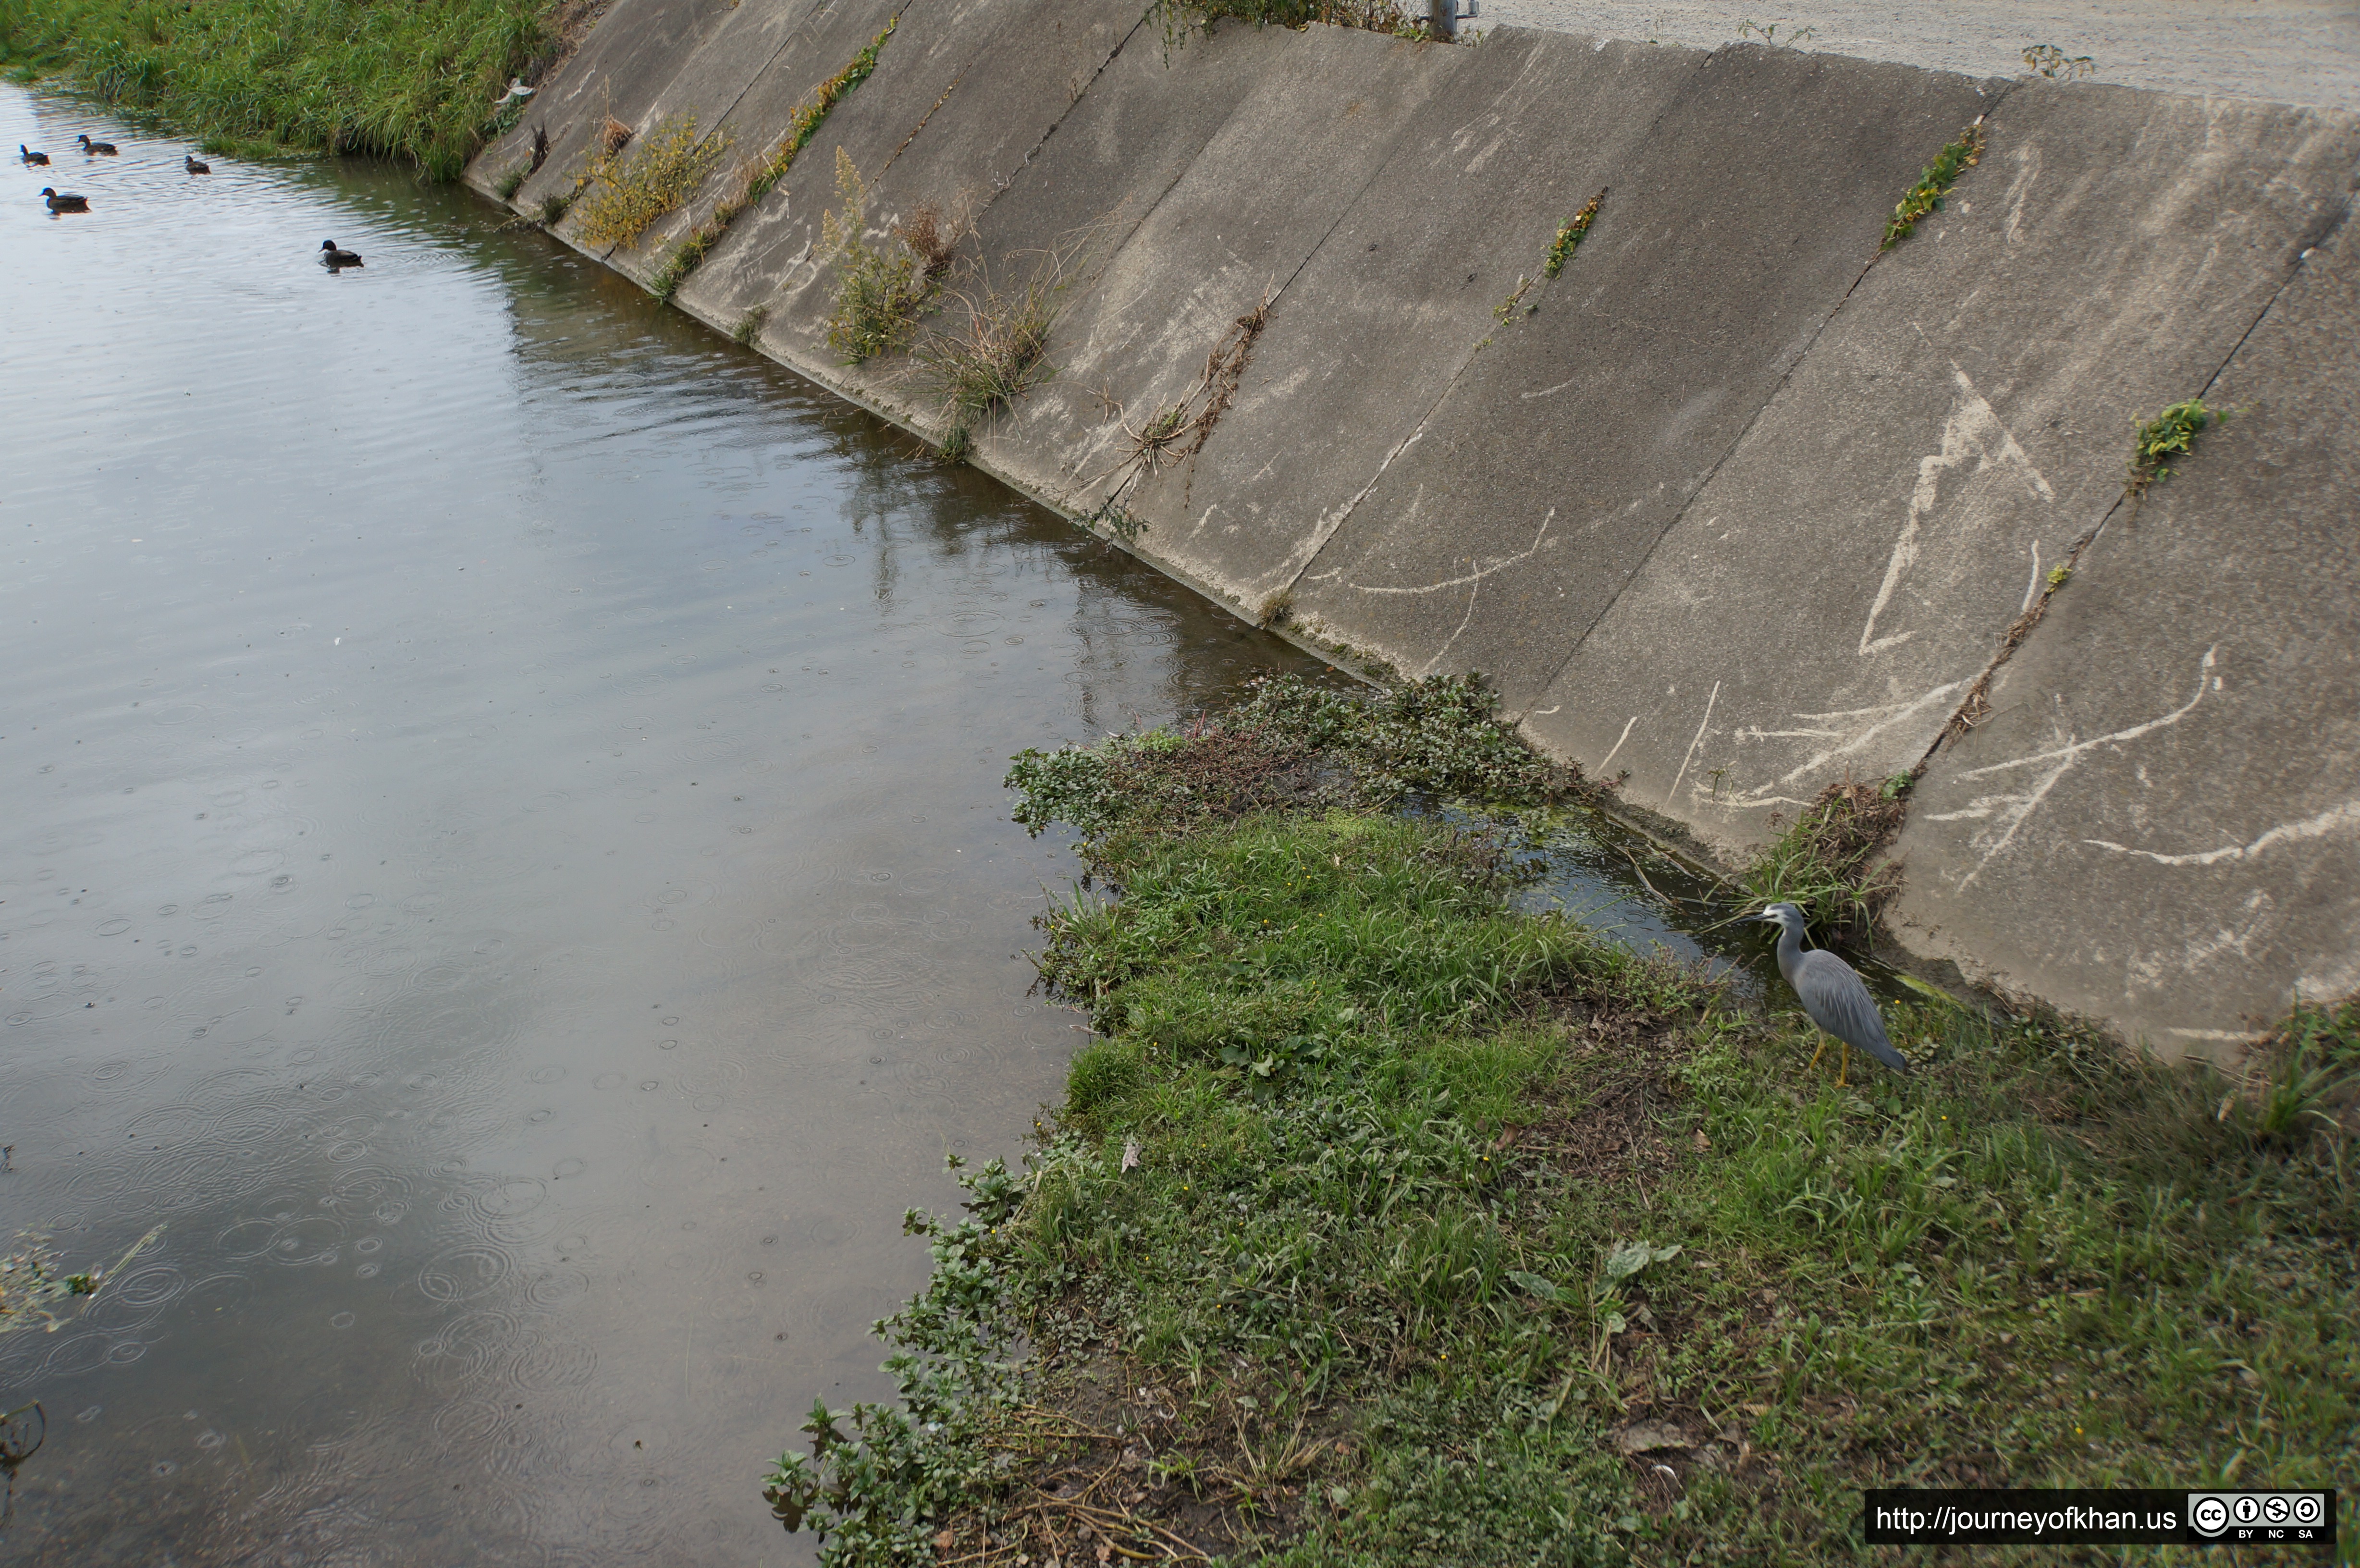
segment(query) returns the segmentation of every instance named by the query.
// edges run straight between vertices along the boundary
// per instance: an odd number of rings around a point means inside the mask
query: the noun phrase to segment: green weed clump
[[[1571,257],[1597,215],[1608,189],[1603,189],[1561,226],[1555,238],[1545,262],[1544,272],[1546,278],[1553,280],[1559,275],[1568,260]]]
[[[1906,796],[1914,779],[1906,774],[1877,782],[1844,781],[1830,785],[1795,818],[1743,874],[1743,884],[1756,904],[1787,901],[1799,907],[1819,940],[1869,945],[1879,912],[1902,886],[1898,869],[1879,856],[1906,817]]]
[[[834,257],[838,279],[825,341],[845,365],[854,365],[906,348],[916,333],[920,317],[933,301],[942,277],[949,267],[961,229],[929,205],[920,205],[908,222],[895,226],[883,244],[870,244],[864,230],[869,191],[846,150],[836,149],[836,181],[842,207],[823,214],[821,248]]]
[[[1881,250],[1889,250],[1909,236],[1918,220],[1942,208],[1945,197],[1962,173],[1979,161],[1986,142],[1980,122],[1966,128],[1958,140],[1945,146],[1897,205],[1884,235]]]
[[[665,118],[627,156],[617,149],[595,154],[582,178],[583,193],[573,203],[582,238],[595,245],[628,245],[658,220],[682,204],[724,156],[729,142],[724,134],[700,135],[695,115]]]
[[[767,152],[739,168],[732,189],[719,201],[706,221],[683,238],[659,270],[650,289],[659,299],[669,299],[681,283],[718,244],[737,216],[761,199],[784,177],[839,101],[873,73],[884,43],[898,25],[898,15],[837,73],[820,85],[790,116],[787,128]]]
[[[2129,488],[2134,496],[2142,495],[2148,485],[2168,480],[2172,471],[2168,463],[2193,454],[2197,434],[2217,420],[2226,417],[2226,411],[2210,407],[2197,397],[2164,408],[2156,418],[2135,426],[2134,454],[2129,463]]]
[[[287,150],[379,155],[408,159],[432,180],[452,180],[496,129],[495,104],[512,74],[536,75],[555,45],[546,0],[410,0],[399,5],[354,5],[350,0],[249,0],[235,5],[166,5],[141,0],[11,0],[0,8],[0,57],[24,71],[63,75],[114,105],[158,114],[202,137]]]

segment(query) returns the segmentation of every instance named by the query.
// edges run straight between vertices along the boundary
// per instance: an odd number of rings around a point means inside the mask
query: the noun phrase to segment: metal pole
[[[1430,17],[1430,30],[1434,38],[1442,41],[1455,40],[1458,16],[1458,0],[1431,0]]]

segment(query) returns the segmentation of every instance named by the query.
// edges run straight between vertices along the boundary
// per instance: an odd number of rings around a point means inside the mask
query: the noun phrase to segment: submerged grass
[[[370,5],[353,0],[247,0],[236,5],[162,4],[153,0],[7,0],[0,5],[0,59],[40,72],[60,74],[119,109],[157,113],[200,135],[208,147],[366,153],[408,158],[435,180],[454,179],[494,128],[497,105],[512,74],[536,75],[557,43],[552,6],[541,0],[407,0],[401,5]]]
[[[1512,801],[1546,776],[1436,755],[1450,735],[1480,758],[1503,739],[1479,700],[1345,714],[1338,700],[1265,686],[1249,715],[1019,760],[1020,821],[1076,822],[1090,876],[1043,916],[1043,983],[1087,1011],[1093,1031],[1022,1170],[965,1171],[967,1218],[911,1217],[936,1260],[930,1284],[885,1326],[903,1401],[813,1413],[811,1450],[781,1456],[768,1492],[784,1522],[820,1530],[826,1564],[1160,1561],[1328,1564],[1864,1562],[1859,1492],[1868,1486],[2331,1486],[2360,1441],[2360,1283],[2348,1124],[2360,1065],[2360,1007],[2300,1007],[2243,1079],[2146,1062],[2059,1020],[1908,1005],[1887,1015],[1918,1074],[1846,1089],[1805,1072],[1807,1024],[1739,1014],[1697,975],[1636,957],[1567,920],[1511,911],[1516,865],[1493,841],[1340,800],[1365,767],[1388,778],[1497,779]],[[1269,758],[1309,790],[1262,789]]]

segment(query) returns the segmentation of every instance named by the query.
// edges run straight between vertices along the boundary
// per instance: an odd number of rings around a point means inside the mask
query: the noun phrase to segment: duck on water
[[[40,194],[46,199],[49,212],[89,212],[88,199],[83,195],[73,193],[60,194],[52,188],[44,188]]]
[[[86,154],[97,156],[115,156],[119,152],[115,144],[105,142],[94,142],[85,133],[76,138]]]
[[[322,242],[320,257],[322,264],[333,270],[348,267],[358,267],[364,266],[363,258],[358,253],[339,247],[332,238]]]
[[[208,163],[199,160],[189,155],[184,154],[184,163],[187,173],[191,175],[209,175],[212,171]]]
[[[29,150],[24,144],[20,143],[19,150],[21,162],[28,166],[48,166],[50,161],[49,157],[44,152]]]

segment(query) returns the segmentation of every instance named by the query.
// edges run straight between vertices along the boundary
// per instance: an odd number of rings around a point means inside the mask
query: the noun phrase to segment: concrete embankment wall
[[[978,462],[1077,517],[1116,500],[1128,547],[1229,604],[1412,674],[1482,670],[1531,735],[1736,863],[1828,782],[1925,768],[1903,837],[1902,941],[1971,975],[2112,1022],[2168,1053],[2229,1048],[2289,1001],[2360,986],[2360,272],[2349,227],[2360,126],[2349,114],[2048,82],[2013,83],[1748,45],[1705,51],[1509,29],[1456,49],[1349,31],[1227,28],[1173,45],[1134,0],[621,0],[469,178],[487,193],[528,158],[530,125],[546,125],[552,154],[513,196],[521,212],[574,187],[598,125],[692,114],[733,140],[722,167],[686,206],[604,260],[645,282],[813,92],[898,15],[875,76],[843,100],[783,180],[738,219],[673,300],[723,331],[762,310],[761,350],[922,433],[945,433],[944,408],[903,354],[847,367],[825,346],[836,275],[820,237],[841,147],[869,182],[872,234],[924,201],[973,215],[965,293],[1058,277],[1050,379],[975,435]],[[1132,432],[1201,384],[1209,354],[1266,304],[1233,400],[1196,451],[1145,470]],[[2237,412],[2137,506],[2124,493],[2133,423],[2195,395]],[[1925,164],[1980,115],[1986,152],[1910,240],[1880,256],[1884,223]],[[1540,276],[1557,227],[1603,188],[1596,223],[1557,279]],[[2055,568],[2073,572],[2028,628]]]

